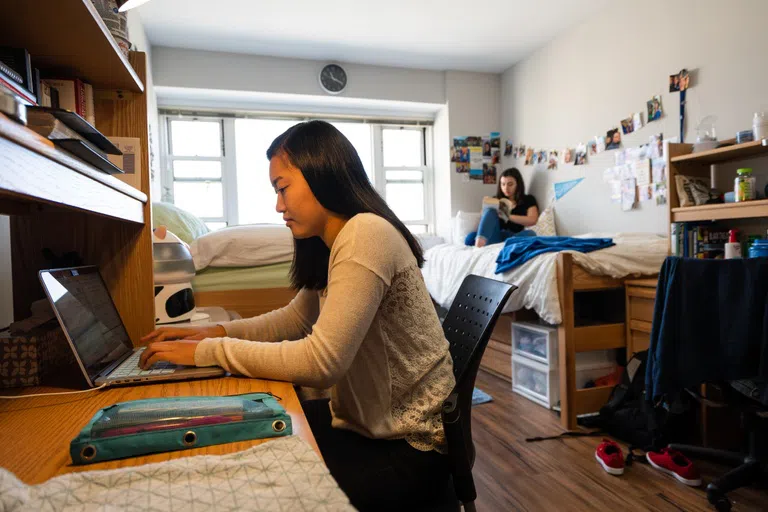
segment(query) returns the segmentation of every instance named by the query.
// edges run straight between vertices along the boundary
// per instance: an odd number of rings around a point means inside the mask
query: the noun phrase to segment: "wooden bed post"
[[[576,402],[575,357],[576,351],[575,342],[573,264],[573,255],[560,252],[557,257],[557,279],[562,321],[558,328],[558,339],[559,349],[558,354],[561,420],[561,424],[565,429],[572,430],[576,428],[576,412],[575,408]]]

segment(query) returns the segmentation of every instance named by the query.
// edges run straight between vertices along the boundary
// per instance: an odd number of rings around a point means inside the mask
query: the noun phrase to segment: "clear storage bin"
[[[525,322],[513,322],[511,330],[513,353],[524,356],[552,367],[557,365],[557,328]]]

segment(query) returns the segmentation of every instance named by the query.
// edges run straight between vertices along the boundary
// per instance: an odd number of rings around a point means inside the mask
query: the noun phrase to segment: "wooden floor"
[[[619,477],[607,475],[594,459],[594,450],[601,439],[589,437],[525,443],[525,437],[553,435],[561,432],[557,415],[512,392],[510,384],[481,371],[476,386],[492,395],[493,402],[473,407],[473,436],[477,451],[474,475],[478,494],[477,507],[478,511],[594,511],[607,510],[624,512],[637,510],[670,511],[711,511],[703,487],[695,489],[679,483],[671,477],[657,472],[646,464],[634,463]],[[735,511],[768,511],[768,490],[742,489],[730,494]],[[725,468],[697,463],[702,473],[705,484]],[[621,444],[626,453],[626,444]]]

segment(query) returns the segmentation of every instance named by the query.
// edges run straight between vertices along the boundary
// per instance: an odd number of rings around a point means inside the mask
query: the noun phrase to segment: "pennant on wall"
[[[554,184],[555,200],[559,200],[561,198],[569,192],[585,178],[577,178],[579,179],[569,180],[570,181],[556,183]]]

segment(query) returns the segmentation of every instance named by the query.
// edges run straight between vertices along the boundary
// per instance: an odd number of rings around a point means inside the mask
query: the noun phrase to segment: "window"
[[[286,119],[201,117],[164,116],[167,128],[164,144],[164,200],[169,201],[203,219],[211,230],[231,225],[265,223],[282,224],[282,215],[276,212],[276,195],[268,180],[269,167],[266,152],[273,139],[301,120]],[[386,125],[356,121],[335,121],[329,121],[348,138],[355,148],[370,180],[398,217],[415,233],[427,233],[432,223],[431,169],[428,165],[426,141],[428,128],[409,125]]]
[[[426,128],[409,126],[390,126],[384,125],[375,127],[374,134],[376,150],[376,187],[399,218],[415,233],[427,233],[431,224],[432,200],[430,181],[431,173],[427,163],[426,141],[427,137]]]

